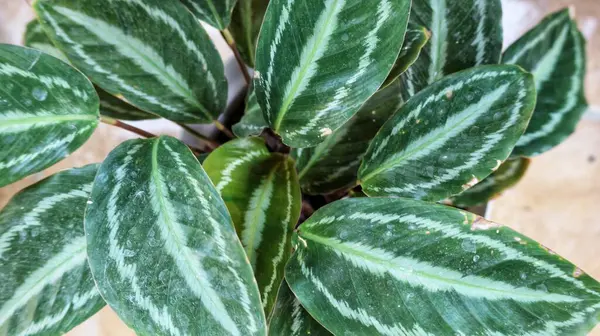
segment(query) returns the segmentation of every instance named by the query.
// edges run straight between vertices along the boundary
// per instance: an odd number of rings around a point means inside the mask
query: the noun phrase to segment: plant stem
[[[213,120],[213,123],[219,131],[223,132],[225,135],[231,139],[235,138],[234,134],[228,129],[222,123],[217,120]]]
[[[229,30],[226,28],[221,31],[222,36],[230,47],[233,53],[241,71],[244,77],[247,84],[250,84],[251,80],[248,70],[240,54],[234,39]]]
[[[209,148],[214,149],[218,147],[219,145],[218,143],[208,138],[201,134],[197,131],[183,123],[177,123],[177,124],[189,133],[196,137],[197,138],[202,142],[206,144]]]

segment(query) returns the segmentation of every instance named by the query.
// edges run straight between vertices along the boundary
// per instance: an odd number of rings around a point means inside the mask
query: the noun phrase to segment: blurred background
[[[600,0],[503,0],[505,46],[509,45],[549,13],[570,5],[574,6],[579,26],[587,40],[587,67],[586,90],[590,108],[574,133],[566,142],[533,160],[523,180],[514,188],[508,191],[491,203],[487,216],[491,220],[504,224],[538,241],[579,266],[600,281],[600,61]],[[111,150],[123,141],[137,136],[118,128],[101,124],[87,143],[67,159],[40,173],[0,189],[0,208],[4,206],[15,192],[60,170],[102,161]],[[26,23],[35,16],[25,0],[0,0],[0,43],[20,44]],[[110,336],[134,335],[108,307],[67,335],[71,336]],[[241,83],[232,54],[216,30],[208,28],[209,32],[225,60],[228,77],[232,79],[230,85],[231,100],[239,92]],[[182,130],[173,123],[163,120],[134,123],[139,127],[156,134],[167,134],[180,137],[184,135]],[[600,326],[589,335],[600,336]]]

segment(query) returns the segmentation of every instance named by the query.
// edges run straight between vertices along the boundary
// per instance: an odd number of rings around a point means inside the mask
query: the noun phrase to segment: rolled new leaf
[[[251,84],[246,99],[246,105],[244,115],[240,121],[232,127],[232,130],[235,135],[239,137],[247,137],[256,135],[260,135],[265,128],[269,128],[264,119],[262,112],[257,100],[254,88]]]
[[[356,184],[359,165],[372,139],[382,126],[402,105],[402,100],[399,93],[400,89],[399,80],[374,94],[352,118],[323,142],[314,148],[293,149],[291,154],[295,157],[301,185],[303,191],[309,194],[327,194]]]
[[[285,265],[291,253],[291,236],[300,215],[302,197],[294,163],[289,157],[276,153],[270,153],[261,138],[246,138],[230,141],[211,153],[203,164],[204,168],[224,200],[253,269],[258,286],[265,315],[269,317],[276,298],[279,285],[283,279]]]
[[[45,31],[58,48],[66,54],[70,61],[96,84],[111,94],[122,97],[136,107],[177,122],[209,123],[216,119],[226,106],[227,88],[222,61],[216,49],[196,18],[178,1],[148,0],[120,0],[110,1],[82,0],[75,2],[68,0],[35,0],[33,6]]]
[[[381,86],[398,56],[403,42],[411,0],[349,0],[345,1],[329,0],[286,0],[271,2],[268,8],[258,41],[255,80],[256,95],[266,121],[275,132],[280,134],[284,143],[295,148],[315,147],[352,117],[366,100]]]
[[[235,0],[181,0],[181,2],[187,6],[191,12],[201,20],[220,30],[222,30],[228,27],[231,20],[232,11],[237,1]]]
[[[286,267],[286,279],[298,299],[310,314],[332,333],[342,335],[346,330],[361,335],[584,335],[598,322],[600,314],[600,284],[569,262],[530,239],[506,227],[489,222],[480,217],[458,209],[409,199],[373,198],[354,198],[335,202],[319,210],[298,228],[297,250]]]
[[[98,165],[89,165],[84,167],[63,171],[33,185],[15,195],[0,213],[0,335],[62,335],[94,314],[105,305],[96,288],[87,263],[86,242],[83,225],[84,211]]]
[[[82,145],[91,135],[97,126],[99,117],[99,100],[93,86],[85,76],[61,60],[36,50],[17,46],[0,44],[0,110],[0,187],[4,186],[40,171],[63,159]]]
[[[427,43],[431,37],[431,33],[424,27],[411,23],[409,23],[402,48],[398,57],[388,76],[383,85],[384,87],[392,83],[397,79],[418,59],[422,49]]]
[[[185,145],[174,138],[162,137],[152,139],[127,141],[111,152],[98,171],[85,217],[89,264],[100,293],[123,321],[140,335],[265,335],[266,329],[258,289],[254,280],[251,267],[237,238],[231,218],[224,203],[195,157]]]
[[[582,115],[588,107],[584,93],[584,79],[586,71],[585,48],[585,41],[571,17],[568,8],[548,16],[539,24],[508,48],[503,57],[503,62],[507,64],[516,64],[533,73],[538,96],[536,107],[526,132],[516,145],[513,156],[533,156],[538,155],[554,147],[564,141],[573,132]]]
[[[532,76],[516,66],[497,65],[477,67],[448,76],[425,89],[413,97],[393,116],[383,126],[371,143],[359,171],[359,176],[364,192],[370,196],[399,196],[434,201],[439,201],[471,187],[497,169],[508,157],[527,126],[535,105],[535,89]]]
[[[234,38],[239,51],[246,64],[251,67],[255,67],[255,53],[258,36],[261,28],[266,10],[270,0],[238,0],[232,14],[232,20],[229,29]]]
[[[479,65],[490,64],[496,64],[500,62],[503,41],[501,0],[413,0],[411,9],[410,22],[427,28],[431,33],[431,39],[423,49],[419,58],[403,76],[403,95],[406,100],[432,83],[447,75]]]
[[[474,186],[455,196],[450,199],[450,204],[463,208],[470,207],[482,204],[492,199],[519,182],[526,172],[531,159],[523,158],[515,158],[506,161],[492,174]]]

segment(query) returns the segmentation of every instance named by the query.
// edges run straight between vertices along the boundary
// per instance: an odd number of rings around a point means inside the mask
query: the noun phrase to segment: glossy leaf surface
[[[235,135],[239,137],[247,137],[261,134],[264,129],[268,127],[267,123],[265,121],[260,107],[257,101],[256,94],[252,85],[249,89],[246,99],[246,105],[244,115],[240,121],[232,127],[232,130]]]
[[[245,138],[230,141],[212,152],[203,164],[204,168],[224,200],[253,269],[261,295],[261,299],[266,316],[270,316],[277,294],[278,287],[283,279],[285,265],[291,253],[291,236],[300,215],[302,196],[293,160],[286,156],[276,153],[270,153],[261,138]]]
[[[44,30],[59,49],[64,52],[70,61],[96,84],[115,96],[121,96],[128,102],[145,111],[151,112],[173,121],[195,123],[210,123],[222,112],[226,104],[227,88],[222,61],[216,49],[196,18],[178,1],[148,0],[121,0],[109,1],[81,0],[74,2],[70,0],[36,0],[33,5]]]
[[[256,44],[260,30],[269,1],[270,0],[238,0],[233,12],[233,19],[229,28],[236,42],[239,51],[246,64],[251,67],[255,67],[255,60]]]
[[[292,147],[300,148],[313,147],[323,141],[352,117],[360,107],[383,83],[399,54],[405,34],[410,4],[410,0],[325,0],[287,0],[270,2],[258,42],[255,79],[254,83],[258,100],[266,121],[275,132],[282,136],[283,142]]]
[[[17,46],[0,44],[0,187],[9,184],[46,168],[63,159],[82,145],[92,134],[98,123],[99,100],[92,85],[85,76],[61,60],[36,50]]]
[[[87,263],[86,246],[83,224],[84,213],[87,201],[98,166],[89,165],[82,168],[77,168],[61,172],[39,182],[16,194],[0,213],[0,335],[62,335],[94,314],[105,305],[96,288]]]
[[[386,86],[390,84],[400,77],[418,58],[421,52],[422,48],[426,45],[432,35],[425,27],[409,23],[402,48],[399,55],[386,80],[382,86]]]
[[[370,145],[359,171],[359,176],[364,192],[370,196],[399,196],[434,201],[439,201],[467,189],[492,173],[508,157],[527,126],[535,104],[535,90],[532,76],[516,66],[496,65],[477,67],[448,76],[430,86],[413,97],[385,123]]]
[[[201,20],[220,30],[227,28],[231,20],[232,11],[237,1],[235,0],[179,0],[189,8],[192,13]]]
[[[126,141],[110,153],[98,171],[85,217],[85,228],[88,241],[88,256],[91,269],[100,292],[119,317],[139,335],[265,335],[266,329],[258,289],[254,280],[251,267],[237,238],[233,224],[224,203],[195,157],[185,145],[174,138],[161,137],[151,139]]]
[[[374,198],[354,198],[335,202],[319,210],[299,228],[297,249],[286,269],[286,279],[298,299],[310,314],[336,335],[344,335],[348,330],[358,335],[585,335],[598,322],[600,310],[600,284],[572,264],[534,241],[511,230],[459,209],[408,199]]]

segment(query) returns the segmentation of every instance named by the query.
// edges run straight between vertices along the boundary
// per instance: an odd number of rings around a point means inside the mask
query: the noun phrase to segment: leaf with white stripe
[[[570,9],[565,9],[548,16],[539,24],[508,48],[503,57],[504,63],[509,64],[517,64],[533,74],[538,95],[537,104],[528,128],[517,144],[513,153],[514,156],[537,156],[563,142],[573,132],[582,115],[588,109],[584,89],[584,82],[586,70],[585,47],[585,41],[578,29],[576,23],[570,18]]]
[[[212,152],[203,164],[204,168],[224,200],[253,269],[258,285],[265,314],[269,318],[276,298],[279,285],[283,279],[285,265],[291,253],[291,236],[300,215],[302,198],[293,160],[282,154],[269,152],[262,138],[244,138],[231,141]]]
[[[361,160],[374,136],[393,113],[397,111],[402,104],[399,81],[395,81],[394,83],[374,94],[349,121],[315,148],[293,149],[291,155],[295,157],[302,189],[306,194],[327,194],[356,184],[358,170]]]
[[[227,96],[227,86],[222,61],[212,42],[196,18],[178,1],[150,0],[116,0],[108,1],[86,0],[35,0],[33,6],[39,17],[44,30],[59,49],[64,52],[70,61],[96,84],[111,94],[120,97],[138,108],[177,122],[210,123],[224,110]]]
[[[402,75],[404,89],[403,94],[406,100],[432,83],[447,75],[479,65],[496,64],[500,62],[503,38],[502,23],[502,9],[500,0],[412,0],[410,22],[427,28],[431,33],[431,39],[423,49],[419,58],[407,72]]]
[[[15,195],[0,213],[0,336],[51,335],[62,335],[94,314],[105,305],[96,288],[87,263],[86,242],[83,225],[85,207],[98,165],[89,165],[84,167],[63,171],[33,185]]]
[[[0,44],[0,188],[44,169],[63,159],[86,142],[97,126],[99,115],[99,101],[93,86],[85,76],[61,60],[36,50],[17,46]]]
[[[454,208],[408,199],[378,198],[353,198],[338,201],[320,209],[299,227],[296,250],[286,268],[286,279],[298,299],[309,313],[331,332],[342,336],[347,330],[359,335],[585,335],[600,319],[600,284],[569,262],[530,239],[506,227],[495,224],[473,214]]]
[[[236,4],[237,0],[181,0],[197,18],[220,30],[222,30],[228,27],[230,23],[233,9]]]
[[[506,190],[512,187],[519,182],[526,172],[531,159],[523,158],[514,158],[506,161],[492,174],[474,186],[466,190],[460,194],[451,198],[450,203],[455,206],[463,208],[470,207],[482,204],[498,196]]]
[[[423,48],[427,43],[432,35],[425,27],[410,23],[409,23],[402,48],[399,55],[386,80],[383,85],[384,87],[390,84],[400,77],[418,58]]]
[[[386,78],[399,54],[404,39],[411,0],[283,0],[271,2],[268,8],[258,41],[255,80],[256,93],[266,121],[275,132],[281,135],[284,143],[292,147],[300,148],[313,147],[322,142],[352,117],[369,97],[377,91]]]
[[[448,76],[416,94],[393,116],[384,125],[372,141],[359,170],[359,176],[364,192],[370,196],[399,196],[434,201],[438,201],[459,193],[491,174],[508,157],[527,126],[535,105],[535,89],[532,76],[517,66],[507,65],[490,65],[477,67]]]
[[[261,28],[269,0],[238,0],[236,5],[233,10],[232,19],[229,29],[236,42],[237,47],[243,59],[250,67],[254,67],[255,63],[255,55],[257,39]]]
[[[245,113],[241,120],[237,124],[233,125],[232,130],[235,135],[239,137],[247,137],[256,135],[260,135],[265,128],[269,128],[264,119],[261,108],[258,104],[254,88],[253,88],[252,84],[248,91],[248,94],[246,98],[246,102]]]
[[[182,142],[170,137],[126,141],[111,152],[98,171],[85,217],[89,264],[100,293],[123,321],[140,335],[264,335],[266,331],[265,320],[251,266],[237,237],[231,218],[223,201],[193,154]]]
[[[311,317],[302,306],[290,289],[286,281],[282,281],[272,317],[269,324],[269,336],[299,336],[303,335],[318,336],[326,336],[333,335]]]

